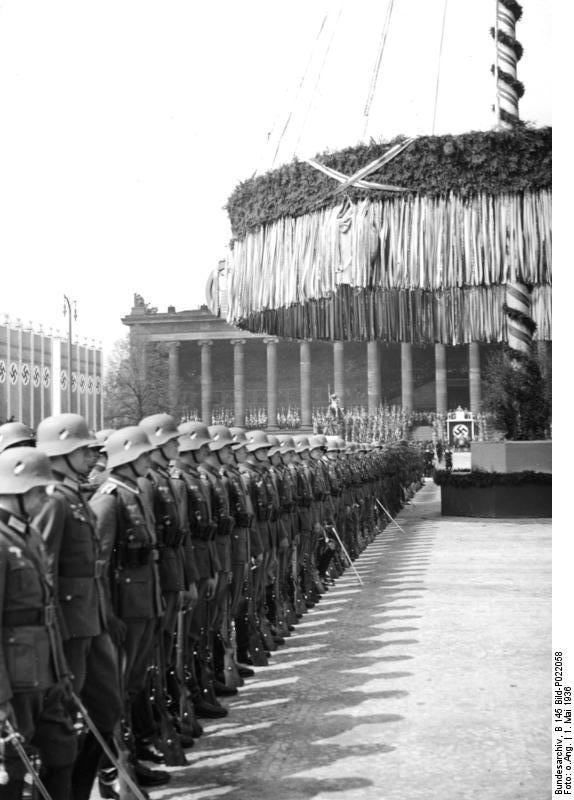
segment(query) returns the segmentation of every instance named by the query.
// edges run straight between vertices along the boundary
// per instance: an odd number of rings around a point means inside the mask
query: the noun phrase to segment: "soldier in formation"
[[[387,476],[379,448],[324,435],[284,435],[192,422],[178,423],[168,414],[149,415],[137,425],[90,434],[84,419],[76,414],[59,414],[41,421],[36,434],[17,422],[0,426],[0,592],[3,631],[0,664],[0,798],[22,798],[24,773],[29,772],[54,798],[87,800],[97,780],[101,797],[146,797],[146,788],[167,784],[170,774],[161,767],[186,764],[185,752],[204,733],[200,720],[221,718],[229,713],[221,699],[234,694],[291,634],[301,617],[320,600],[335,579],[375,536],[386,514],[396,512],[400,486],[414,476]],[[29,663],[16,645],[24,631],[30,644]]]

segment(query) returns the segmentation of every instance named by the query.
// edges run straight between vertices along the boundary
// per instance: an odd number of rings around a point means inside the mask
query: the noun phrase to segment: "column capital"
[[[238,338],[234,338],[230,340],[230,342],[232,346],[239,345],[245,345],[248,341],[245,339]]]
[[[211,340],[199,340],[197,343],[200,348],[204,347],[209,347],[213,345],[215,341]]]
[[[179,349],[181,345],[181,341],[177,340],[167,341],[168,348],[171,350],[175,350]]]
[[[270,337],[268,338],[266,338],[263,340],[266,345],[273,344],[277,344],[279,343],[279,339],[278,338]]]

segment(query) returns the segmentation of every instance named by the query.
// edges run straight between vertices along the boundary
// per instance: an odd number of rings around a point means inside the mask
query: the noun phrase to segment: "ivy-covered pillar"
[[[202,420],[205,425],[212,425],[212,410],[213,406],[212,393],[212,350],[213,340],[202,340],[197,343],[201,349],[201,392]]]
[[[378,340],[367,341],[367,379],[368,411],[369,414],[375,414],[380,406],[381,400],[381,382]]]
[[[402,407],[408,410],[412,410],[414,405],[414,388],[412,358],[412,343],[401,342],[401,375],[402,397]]]
[[[265,339],[267,358],[267,408],[268,428],[272,430],[277,429],[278,393],[277,366],[277,348],[278,340],[274,338]]]
[[[301,427],[305,430],[312,430],[313,425],[312,420],[311,380],[311,353],[309,341],[304,340],[300,342],[300,368],[301,390]]]
[[[245,340],[241,339],[232,339],[231,341],[234,351],[234,421],[236,426],[243,427],[245,423],[245,369],[244,365],[245,345]]]
[[[447,375],[446,354],[446,348],[445,344],[435,343],[435,382],[436,404],[436,412],[440,414],[446,414],[448,407]]]
[[[469,342],[469,384],[470,406],[470,411],[476,414],[480,412],[481,408],[481,380],[480,359],[479,342]]]
[[[344,407],[344,343],[341,341],[334,341],[333,346],[334,372],[334,391],[338,398],[340,406]]]

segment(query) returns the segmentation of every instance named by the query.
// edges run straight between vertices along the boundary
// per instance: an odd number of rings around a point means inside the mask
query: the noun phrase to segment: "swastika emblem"
[[[17,383],[19,371],[17,365],[13,361],[10,365],[9,373],[10,381],[11,384],[14,385]]]
[[[72,392],[76,392],[77,388],[78,381],[77,380],[77,374],[74,372],[72,372],[71,381],[71,386]]]
[[[68,379],[66,371],[62,370],[60,374],[60,388],[65,391],[68,385]]]
[[[94,384],[92,376],[88,377],[87,385],[87,389],[89,394],[92,394],[94,390]]]
[[[6,379],[7,370],[6,369],[6,365],[4,361],[2,361],[4,360],[0,361],[0,383],[4,383]]]
[[[50,371],[48,367],[44,367],[43,373],[42,376],[42,381],[44,388],[48,388],[50,385]]]
[[[40,369],[36,364],[33,369],[32,375],[33,385],[36,388],[40,387],[41,377]]]
[[[86,387],[86,382],[85,375],[81,373],[80,377],[79,382],[80,393],[85,393]]]
[[[30,379],[30,369],[28,365],[29,364],[24,363],[21,368],[22,382],[24,386],[28,386]]]
[[[469,430],[467,425],[460,423],[453,428],[453,434],[456,439],[461,437],[470,438]]]

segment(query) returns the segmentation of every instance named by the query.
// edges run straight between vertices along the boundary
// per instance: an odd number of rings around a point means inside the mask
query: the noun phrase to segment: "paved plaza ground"
[[[205,733],[187,753],[188,767],[173,769],[171,784],[151,793],[153,800],[201,800],[228,796],[229,800],[439,800],[539,800],[549,796],[551,775],[551,520],[501,520],[441,517],[439,489],[430,479],[397,519],[402,530],[390,524],[354,563],[364,585],[360,586],[350,568],[304,618],[291,637],[227,704],[231,711],[225,721],[205,722]]]

